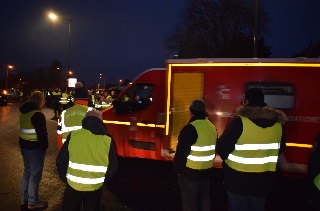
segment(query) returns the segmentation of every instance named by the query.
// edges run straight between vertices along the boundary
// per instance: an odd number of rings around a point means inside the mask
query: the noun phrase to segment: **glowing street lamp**
[[[6,71],[6,91],[8,87],[7,88],[8,84],[8,71],[9,69],[13,69],[13,65],[8,65]]]
[[[70,62],[70,41],[71,27],[71,23],[72,19],[56,15],[57,14],[51,13],[47,16],[54,21],[58,19],[59,18],[63,19],[68,21],[68,48],[67,65],[67,79],[69,78]],[[65,87],[68,88],[68,86]]]

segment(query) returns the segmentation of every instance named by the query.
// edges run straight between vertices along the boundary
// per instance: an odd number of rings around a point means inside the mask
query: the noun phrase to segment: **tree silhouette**
[[[179,58],[191,58],[200,57],[204,58],[213,57],[253,57],[253,43],[255,16],[255,6],[254,1],[250,0],[189,0],[180,15],[182,20],[180,24],[174,26],[171,32],[165,41],[165,45],[170,54],[178,52]],[[257,35],[257,43],[258,57],[267,57],[271,54],[270,47],[266,45],[263,36],[267,29],[267,25],[268,21],[262,5],[259,4],[258,14]]]

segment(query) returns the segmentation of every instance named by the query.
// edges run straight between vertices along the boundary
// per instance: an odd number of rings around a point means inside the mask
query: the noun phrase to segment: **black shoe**
[[[52,120],[58,120],[58,117],[54,117],[52,118],[50,119]]]
[[[48,203],[49,202],[40,200],[37,202],[32,204],[28,204],[28,208],[29,210],[32,209],[38,209],[38,208],[42,209],[46,209],[48,207]]]

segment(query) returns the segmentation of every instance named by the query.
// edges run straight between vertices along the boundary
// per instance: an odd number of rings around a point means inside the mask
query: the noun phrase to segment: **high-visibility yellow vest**
[[[313,181],[316,187],[320,190],[320,174],[318,174],[314,179]]]
[[[245,172],[257,172],[276,171],[276,166],[278,158],[279,151],[282,133],[282,128],[279,122],[275,123],[272,127],[263,128],[256,125],[249,119],[240,115],[243,125],[243,131],[237,142],[235,146],[235,150],[231,152],[225,162],[229,167],[238,171]]]
[[[58,135],[62,135],[62,143],[64,143],[67,137],[71,131],[77,130],[82,128],[82,121],[84,118],[86,113],[93,109],[90,107],[79,104],[77,104],[73,106],[66,110],[62,111],[61,116],[61,117],[58,122],[58,129],[57,131]]]
[[[59,102],[63,105],[67,105],[68,101],[68,94],[66,93],[62,93],[61,98]]]
[[[198,136],[196,143],[191,146],[191,151],[188,157],[187,156],[187,161],[186,166],[190,168],[200,170],[207,169],[213,167],[214,160],[215,154],[215,147],[217,136],[217,132],[215,127],[209,120],[205,119],[206,120],[196,120],[190,123],[194,126],[197,132]]]
[[[69,164],[67,172],[67,181],[70,186],[76,190],[81,191],[93,191],[101,188],[104,182],[105,176],[109,163],[108,154],[109,154],[111,139],[108,135],[96,135],[92,134],[89,130],[83,129],[71,132],[70,141],[68,146],[69,154]]]
[[[56,96],[61,96],[61,92],[60,91],[56,92],[55,91],[51,93],[53,94],[51,95]]]
[[[24,114],[20,114],[20,137],[23,139],[30,141],[38,141],[36,132],[33,125],[32,125],[31,121],[31,117],[37,112],[41,112],[42,111],[34,110]]]

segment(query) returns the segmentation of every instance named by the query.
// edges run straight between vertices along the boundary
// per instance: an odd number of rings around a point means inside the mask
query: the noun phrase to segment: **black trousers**
[[[67,184],[64,192],[62,206],[62,210],[65,211],[78,211],[82,210],[87,211],[99,211],[100,206],[101,192],[101,188],[95,191],[77,191]]]
[[[196,181],[191,180],[184,176],[180,174],[178,177],[178,181],[182,199],[182,206],[184,211],[210,211],[210,188],[209,179],[202,180]]]

